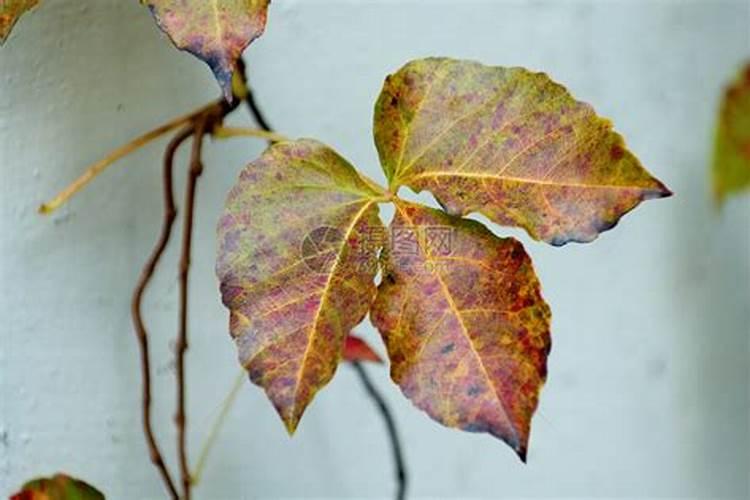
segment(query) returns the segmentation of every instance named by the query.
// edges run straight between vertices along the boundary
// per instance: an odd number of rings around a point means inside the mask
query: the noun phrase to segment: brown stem
[[[374,384],[370,379],[365,369],[360,362],[351,362],[362,383],[368,395],[374,402],[386,426],[391,446],[395,471],[396,481],[396,485],[395,500],[404,500],[406,497],[406,493],[408,481],[405,461],[398,432],[396,428],[395,420],[384,398],[378,391]]]
[[[163,481],[169,492],[170,496],[173,500],[179,499],[179,495],[161,454],[154,435],[151,422],[151,383],[150,360],[147,331],[142,318],[141,310],[143,294],[154,273],[156,267],[169,241],[176,213],[172,187],[173,181],[173,166],[175,153],[179,146],[193,133],[194,127],[190,125],[181,130],[170,142],[165,151],[163,169],[163,188],[164,210],[163,220],[160,235],[142,271],[132,297],[131,312],[136,334],[140,349],[142,380],[142,424],[150,454],[151,460],[159,471]]]
[[[184,500],[190,500],[191,478],[187,454],[187,447],[185,401],[186,397],[185,382],[185,354],[188,348],[187,332],[189,271],[191,258],[191,249],[194,215],[195,196],[198,179],[203,172],[202,155],[203,135],[213,127],[208,122],[223,118],[223,109],[215,113],[208,113],[196,121],[191,156],[185,195],[182,243],[182,249],[179,267],[180,296],[179,301],[179,327],[176,348],[177,386],[177,411],[175,417],[178,433],[178,452]]]

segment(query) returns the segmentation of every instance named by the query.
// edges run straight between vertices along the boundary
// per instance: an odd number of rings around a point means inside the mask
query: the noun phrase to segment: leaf
[[[360,178],[353,167],[331,149],[315,141],[301,140],[276,144],[245,169],[229,195],[218,228],[220,247],[217,266],[223,301],[230,311],[230,331],[236,342],[241,363],[246,367],[252,381],[264,389],[291,433],[316,392],[331,379],[340,360],[346,336],[366,315],[375,294],[373,279],[377,268],[377,247],[371,244],[371,236],[385,231],[378,215],[379,192]]]
[[[11,496],[9,500],[103,500],[105,497],[100,491],[82,481],[70,477],[64,474],[56,474],[54,477],[37,479],[31,481],[25,484],[20,491]]]
[[[40,0],[0,0],[0,45],[4,43],[13,27],[22,14],[36,6]]]
[[[728,195],[748,189],[750,185],[750,63],[748,63],[730,86],[726,89],[721,106],[719,116],[715,142],[713,166],[713,183],[714,195],[717,203],[722,203]]]
[[[365,341],[358,337],[351,334],[346,337],[343,353],[343,359],[346,361],[353,362],[357,361],[362,362],[367,362],[382,363],[382,359],[380,357]]]
[[[440,211],[399,201],[391,229],[392,240],[385,259],[386,270],[371,312],[371,319],[383,336],[391,363],[391,377],[414,404],[443,425],[473,432],[486,432],[506,441],[525,462],[531,421],[546,374],[546,361],[550,346],[550,310],[541,295],[539,283],[530,260],[519,242],[511,238],[498,238],[477,222],[450,216]]]
[[[212,70],[222,89],[227,100],[232,101],[232,77],[237,65],[237,61],[246,47],[264,32],[270,0],[140,0],[149,7],[158,25],[169,37],[177,48],[187,51],[206,62]]]
[[[496,223],[523,227],[533,237],[559,246],[571,241],[587,242],[616,224],[619,218],[644,200],[668,196],[671,192],[644,169],[634,155],[626,149],[621,136],[613,131],[609,121],[598,117],[589,105],[577,101],[561,86],[542,73],[534,73],[522,68],[490,67],[467,61],[431,58],[411,62],[387,78],[375,108],[374,134],[381,161],[393,192],[401,185],[432,192],[449,214],[461,215],[478,210]]]

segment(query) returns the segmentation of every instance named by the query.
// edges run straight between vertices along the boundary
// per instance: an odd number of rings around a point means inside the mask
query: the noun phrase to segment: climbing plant
[[[498,225],[524,228],[533,239],[556,245],[591,242],[644,200],[669,196],[671,192],[642,166],[609,122],[544,73],[447,58],[417,59],[387,76],[374,108],[373,135],[386,183],[368,178],[330,147],[313,139],[290,139],[271,131],[248,87],[241,53],[265,28],[269,0],[144,0],[157,23],[177,47],[198,56],[209,65],[221,87],[221,98],[149,132],[111,153],[39,210],[45,214],[55,210],[120,157],[168,133],[174,134],[165,150],[163,172],[164,215],[161,233],[138,281],[131,304],[135,331],[140,347],[143,387],[142,420],[150,455],[171,498],[188,499],[200,473],[188,464],[185,405],[185,354],[188,347],[188,286],[196,184],[202,172],[203,137],[251,136],[270,141],[268,149],[244,169],[228,195],[218,226],[217,272],[222,300],[229,311],[229,331],[250,381],[263,388],[290,434],[294,432],[314,395],[330,381],[342,359],[352,362],[385,418],[392,440],[399,481],[397,498],[405,495],[405,471],[393,418],[360,363],[380,359],[362,340],[349,334],[368,316],[384,340],[392,379],[415,405],[444,426],[489,434],[505,442],[526,462],[532,417],[547,373],[551,314],[529,256],[518,239],[502,237],[466,215],[479,212]],[[168,469],[152,429],[149,339],[141,314],[142,297],[168,243],[177,214],[172,179],[176,149],[191,141],[189,172],[184,194],[178,329],[176,346],[178,458],[179,479]],[[13,0],[0,3],[0,35],[4,40],[18,17],[38,2]],[[259,128],[224,127],[224,118],[245,102]],[[427,207],[402,197],[402,188],[430,192],[442,208]],[[396,213],[388,225],[380,219],[378,206],[391,203]]]

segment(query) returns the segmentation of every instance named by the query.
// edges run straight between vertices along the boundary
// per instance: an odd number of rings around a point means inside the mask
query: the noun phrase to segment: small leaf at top
[[[238,59],[246,47],[264,32],[270,0],[140,0],[149,7],[158,25],[169,37],[177,48],[188,51],[208,64],[222,88],[227,101],[232,99],[232,76],[236,68]]]
[[[721,204],[728,195],[750,188],[750,63],[748,63],[733,83],[726,91],[720,109],[714,149],[713,172],[712,170],[714,195],[717,202]]]
[[[367,362],[382,363],[382,360],[378,354],[362,339],[352,334],[351,334],[346,337],[343,353],[343,358],[345,361],[354,362],[358,361]]]
[[[530,259],[519,242],[511,238],[499,239],[478,222],[450,216],[438,210],[398,201],[391,229],[391,242],[386,253],[384,274],[371,313],[371,319],[383,336],[391,363],[391,377],[414,404],[443,425],[473,432],[486,432],[506,441],[525,462],[531,421],[546,374],[546,361],[550,346],[550,310],[541,295],[540,286]]]
[[[622,137],[613,131],[610,121],[598,117],[589,105],[577,101],[561,86],[542,73],[534,73],[522,68],[487,67],[476,62],[431,58],[411,62],[387,78],[375,108],[374,135],[382,164],[393,191],[402,185],[432,192],[450,214],[461,215],[478,210],[497,223],[523,227],[533,237],[559,246],[571,241],[587,242],[616,224],[620,217],[644,200],[668,196],[670,191],[643,168],[635,156],[625,148]]]
[[[22,490],[12,495],[9,500],[104,500],[105,496],[95,488],[82,481],[72,478],[64,474],[56,474],[54,477],[38,479],[30,481],[23,486]]]
[[[34,7],[38,4],[39,0],[0,0],[0,44],[4,43],[13,27],[16,22],[22,14]]]
[[[377,206],[380,193],[360,178],[352,166],[328,147],[310,139],[275,144],[242,171],[239,181],[230,192],[218,228],[220,248],[217,263],[223,302],[230,311],[230,331],[238,347],[240,360],[254,383],[264,388],[290,433],[294,431],[303,412],[314,396],[332,377],[341,358],[346,336],[367,314],[375,293],[374,276],[377,269],[377,242],[371,236],[384,233]]]

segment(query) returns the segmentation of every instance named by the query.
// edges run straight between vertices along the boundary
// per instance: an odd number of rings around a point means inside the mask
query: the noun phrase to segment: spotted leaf
[[[443,425],[473,432],[487,432],[505,441],[525,460],[531,421],[546,374],[546,360],[550,347],[550,310],[540,294],[540,286],[529,258],[519,242],[511,238],[499,239],[477,222],[454,217],[430,208],[399,201],[391,228],[391,243],[385,256],[385,271],[371,314],[372,321],[382,334],[391,363],[391,377],[414,404]]]
[[[418,191],[430,190],[448,212],[459,216],[477,210],[499,224],[524,227],[532,237],[557,245],[572,241],[587,242],[616,224],[620,217],[644,200],[668,196],[670,191],[643,168],[635,156],[626,149],[621,136],[613,131],[610,122],[597,116],[589,105],[577,101],[561,86],[542,73],[533,73],[522,68],[489,67],[473,62],[432,58],[412,62],[387,78],[375,109],[374,134],[382,165],[393,190],[404,184]]]
[[[104,500],[105,496],[95,488],[82,481],[72,478],[64,474],[57,474],[53,477],[33,480],[25,484],[20,491],[11,496],[9,500]]]
[[[37,5],[40,0],[0,0],[0,44],[4,43],[13,27],[21,15]]]
[[[208,64],[222,88],[226,98],[231,101],[232,96],[231,85],[232,75],[236,69],[237,61],[246,47],[264,32],[270,0],[140,0],[150,8],[158,25],[169,37],[177,48],[190,52]]]
[[[382,360],[378,354],[362,339],[352,334],[351,334],[346,337],[343,353],[343,360],[351,362],[367,362],[382,363]]]
[[[712,175],[715,199],[720,203],[729,195],[750,188],[750,62],[732,84],[726,89],[719,114],[715,143]]]
[[[358,175],[350,164],[326,146],[310,139],[276,144],[244,169],[228,197],[218,230],[220,246],[217,267],[223,301],[230,311],[230,331],[237,344],[240,361],[249,372],[250,379],[264,389],[291,433],[295,430],[301,415],[318,390],[331,379],[340,360],[346,336],[366,315],[375,294],[374,276],[377,269],[377,249],[371,236],[385,231],[378,217],[377,202],[381,193]]]

